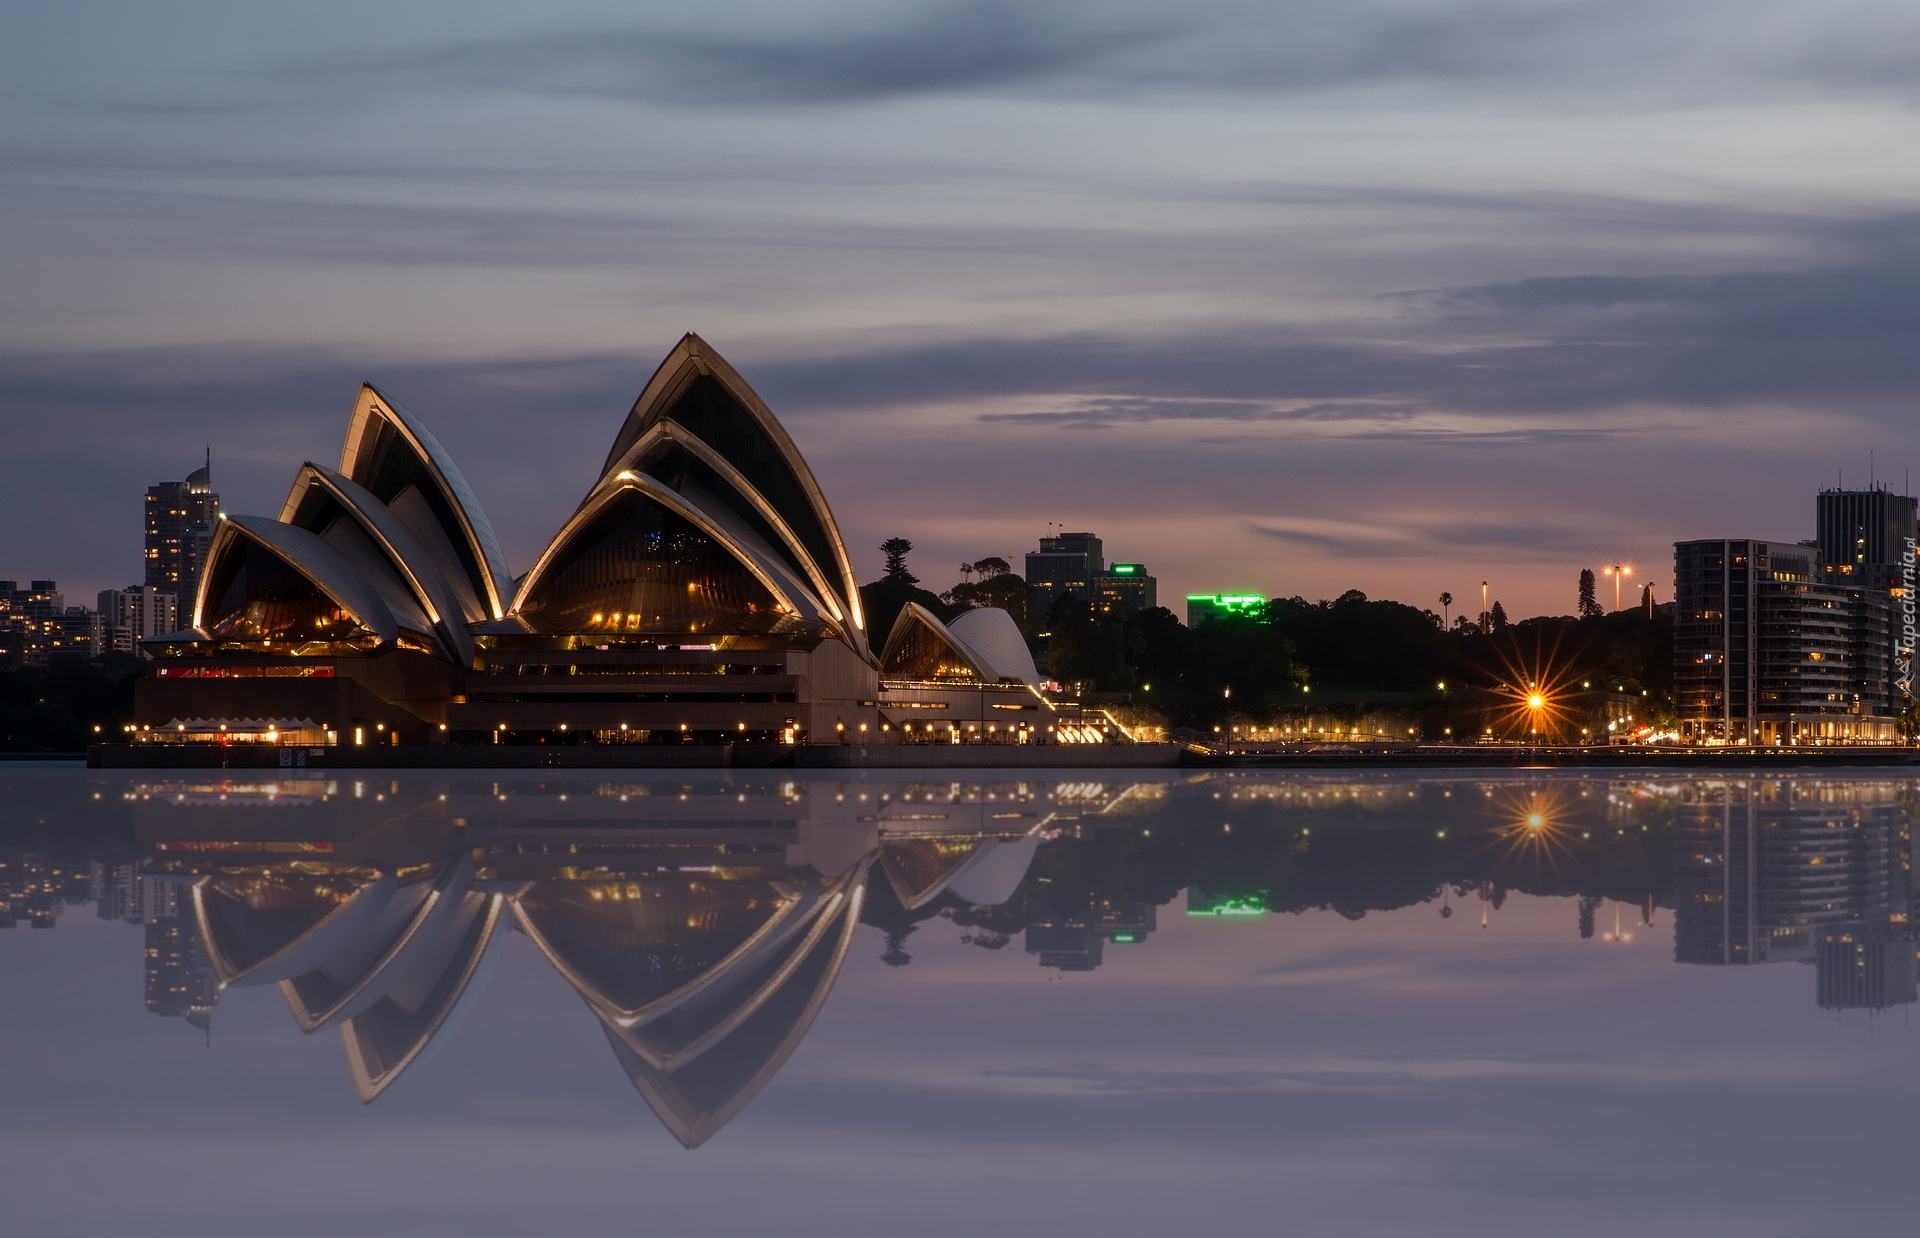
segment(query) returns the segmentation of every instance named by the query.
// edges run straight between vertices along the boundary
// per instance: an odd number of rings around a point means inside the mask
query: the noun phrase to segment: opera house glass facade
[[[704,342],[689,334],[665,359],[626,417],[589,492],[525,574],[512,573],[478,500],[452,460],[419,420],[372,386],[361,389],[337,468],[304,464],[277,517],[226,515],[214,534],[188,628],[146,641],[158,667],[140,686],[133,744],[271,745],[304,755],[308,749],[425,745],[774,745],[933,743],[1054,744],[1124,741],[1120,728],[1045,698],[1022,637],[1004,611],[974,611],[951,627],[911,606],[891,633],[869,633],[847,547],[817,482],[786,432],[746,382]]]

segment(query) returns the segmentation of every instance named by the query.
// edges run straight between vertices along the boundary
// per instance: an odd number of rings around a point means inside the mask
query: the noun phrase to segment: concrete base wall
[[[804,768],[1045,769],[1163,768],[1180,764],[1182,748],[1157,744],[1013,746],[869,745],[783,747],[766,745],[437,745],[300,748],[259,745],[152,745],[99,745],[88,750],[88,766],[103,769],[477,769],[562,768],[631,769]]]
[[[817,746],[798,749],[794,765],[805,768],[1038,769],[1168,768],[1181,763],[1182,746],[1170,744],[1119,744],[1113,745],[953,745]]]

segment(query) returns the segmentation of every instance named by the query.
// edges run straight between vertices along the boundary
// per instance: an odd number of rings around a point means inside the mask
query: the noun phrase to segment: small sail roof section
[[[824,891],[803,881],[701,875],[683,878],[596,882],[537,882],[516,894],[511,901],[517,922],[546,959],[604,1019],[626,1024],[642,1023],[691,998],[719,977],[769,952],[801,930],[819,908]]]
[[[912,910],[926,904],[948,888],[950,884],[1001,845],[999,840],[976,832],[960,835],[914,835],[890,837],[883,841],[880,852],[882,867],[903,907]]]
[[[531,630],[556,633],[635,632],[670,634],[755,634],[812,631],[836,627],[819,602],[759,538],[724,514],[709,512],[651,477],[626,473],[601,486],[563,528],[521,583],[511,612]]]
[[[350,951],[353,942],[375,922],[399,889],[393,875],[383,874],[370,880],[349,872],[281,872],[203,878],[190,889],[194,917],[216,977],[223,986],[271,983],[314,970],[334,956]]]
[[[978,906],[997,906],[1012,898],[1031,867],[1041,842],[1040,830],[1037,825],[1033,831],[1017,839],[1004,839],[974,855],[946,881],[945,888],[957,898]]]
[[[404,596],[430,626],[449,659],[463,665],[472,661],[473,645],[466,618],[466,605],[440,568],[437,559],[399,518],[370,492],[341,473],[309,462],[298,473],[278,520],[314,533],[356,564],[370,580]]]
[[[833,564],[820,564],[785,519],[724,457],[689,432],[665,419],[650,426],[604,477],[602,483],[629,472],[652,477],[711,513],[725,512],[762,540],[796,575],[812,587],[838,623],[852,631],[847,603],[842,595],[844,583],[833,572]]]
[[[696,1147],[710,1139],[767,1085],[796,1049],[820,1011],[842,967],[859,920],[864,888],[864,862],[792,956],[766,969],[736,972],[726,994],[715,993],[714,1001],[732,1005],[723,1017],[708,1017],[706,1033],[677,1052],[662,1055],[648,1034],[652,1028],[628,1029],[602,1018],[602,1027],[619,1062],[648,1106],[686,1148]]]
[[[622,459],[655,423],[671,421],[719,455],[775,510],[836,587],[856,634],[865,633],[858,590],[845,544],[820,487],[787,433],[751,386],[703,340],[690,333],[667,355],[639,397],[614,442],[603,467],[603,476],[619,471]]]
[[[888,638],[880,659],[882,679],[964,683],[997,682],[1000,676],[989,660],[956,635],[932,613],[917,603],[908,602],[901,611]]]
[[[280,990],[302,1031],[312,1033],[337,1024],[372,1006],[420,960],[434,949],[460,907],[473,873],[473,859],[468,852],[441,862],[425,879],[404,883],[380,914],[352,941],[314,970],[281,981]]]
[[[211,542],[195,608],[194,626],[216,637],[243,639],[297,639],[303,635],[354,628],[383,642],[395,641],[400,627],[378,589],[338,551],[309,531],[258,516],[223,517]]]
[[[469,890],[460,897],[458,906],[430,948],[422,950],[371,1005],[341,1024],[341,1036],[356,1088],[363,1103],[370,1103],[415,1065],[427,1059],[442,1040],[456,1028],[480,992],[510,923],[503,895]]]
[[[461,588],[469,622],[503,617],[513,581],[493,530],[465,478],[443,448],[418,420],[369,384],[363,386],[347,433],[339,471],[387,505],[437,558],[447,578]]]
[[[1024,684],[1036,684],[1040,678],[1027,642],[1008,612],[999,608],[977,608],[959,615],[947,627],[950,632],[983,657],[1001,680],[1015,680]]]

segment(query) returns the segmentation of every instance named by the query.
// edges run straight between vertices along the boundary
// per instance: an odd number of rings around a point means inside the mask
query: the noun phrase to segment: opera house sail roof
[[[689,333],[666,355],[622,420],[595,481],[523,575],[514,576],[473,490],[443,447],[417,418],[376,387],[360,387],[337,468],[308,461],[298,471],[276,518],[222,513],[185,629],[144,641],[159,665],[136,685],[134,743],[182,746],[243,743],[302,748],[328,765],[366,745],[407,746],[420,764],[457,759],[423,746],[695,744],[780,750],[843,743],[1064,742],[1070,735],[1056,704],[1037,699],[1040,678],[1021,631],[1003,610],[975,609],[947,624],[918,605],[907,605],[884,640],[869,632],[847,544],[812,471],[766,403],[712,347]]]

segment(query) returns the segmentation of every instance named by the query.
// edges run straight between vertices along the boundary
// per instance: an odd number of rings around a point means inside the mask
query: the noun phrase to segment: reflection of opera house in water
[[[590,491],[525,575],[514,578],[476,498],[444,450],[417,420],[370,386],[360,392],[338,469],[305,464],[277,518],[224,516],[212,543],[188,629],[148,641],[158,669],[139,686],[135,745],[220,745],[231,755],[301,766],[336,749],[424,745],[747,745],[786,749],[832,745],[959,744],[1039,745],[1125,742],[1109,718],[1043,697],[1026,643],[1004,610],[973,610],[950,626],[910,604],[887,634],[869,633],[849,554],[819,486],[790,438],[746,382],[701,340],[689,335],[668,355],[626,418]]]
[[[921,907],[944,892],[981,906],[1011,898],[1037,850],[1048,810],[1023,788],[944,787],[897,799],[836,782],[705,783],[663,794],[660,784],[586,784],[528,797],[482,783],[440,796],[379,784],[303,780],[275,784],[148,787],[138,798],[138,830],[151,852],[148,871],[178,881],[221,987],[276,984],[302,1031],[340,1030],[358,1093],[369,1102],[427,1057],[471,1008],[504,941],[521,932],[583,999],[632,1084],[675,1136],[690,1147],[705,1141],[752,1100],[793,1052],[823,1005],[845,959],[871,882],[886,882],[902,907]]]

